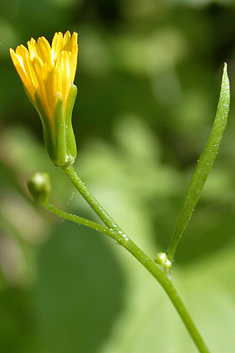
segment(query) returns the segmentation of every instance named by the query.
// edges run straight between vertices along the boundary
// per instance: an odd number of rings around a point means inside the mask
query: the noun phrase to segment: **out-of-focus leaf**
[[[85,228],[72,223],[65,222],[60,224],[55,231],[51,239],[42,250],[40,258],[40,277],[33,296],[33,307],[36,318],[36,342],[42,351],[58,353],[68,352],[73,353],[81,352],[85,353],[96,352],[101,343],[109,336],[112,324],[123,305],[123,288],[124,282],[121,269],[113,252],[106,244],[99,234]]]

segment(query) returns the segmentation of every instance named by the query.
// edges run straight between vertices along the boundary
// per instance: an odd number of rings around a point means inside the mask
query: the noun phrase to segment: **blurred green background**
[[[26,181],[36,171],[47,171],[51,176],[53,190],[51,200],[59,207],[94,220],[96,216],[74,190],[60,170],[52,165],[43,147],[41,122],[26,96],[9,56],[9,49],[43,35],[50,41],[56,31],[77,31],[79,35],[79,61],[75,83],[78,87],[78,96],[72,117],[78,146],[77,171],[90,189],[132,239],[153,258],[159,251],[167,250],[179,208],[197,160],[209,135],[216,110],[224,60],[228,63],[232,97],[229,121],[218,157],[199,203],[177,251],[172,278],[213,353],[232,353],[235,349],[235,259],[235,144],[234,133],[235,5],[233,0],[37,0],[1,0],[0,5],[0,278],[0,353],[140,353],[153,352],[176,353],[192,353],[197,352],[177,314],[162,289],[140,264],[113,241],[98,233],[56,218],[33,204],[26,188]]]

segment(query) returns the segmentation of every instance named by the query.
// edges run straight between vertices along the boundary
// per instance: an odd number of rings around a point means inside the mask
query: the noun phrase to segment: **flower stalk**
[[[109,234],[105,231],[106,234],[110,236],[115,240],[136,258],[153,276],[160,284],[165,291],[178,312],[200,353],[210,353],[210,352],[201,335],[193,321],[184,304],[168,275],[163,272],[156,263],[145,254],[124,232],[116,223],[104,208],[99,203],[93,195],[87,188],[78,175],[72,166],[67,166],[62,168],[71,182],[104,223],[111,233]]]
[[[155,262],[146,254],[129,238],[108,213],[99,203],[93,195],[87,188],[78,175],[72,166],[67,166],[62,168],[71,182],[91,207],[103,222],[105,225],[100,224],[66,212],[56,207],[48,202],[48,192],[45,193],[45,184],[50,191],[50,186],[48,183],[47,175],[44,173],[37,174],[27,182],[32,196],[35,197],[35,201],[48,211],[58,216],[103,233],[107,235],[116,241],[130,253],[148,270],[164,289],[185,325],[191,337],[198,349],[200,353],[210,353],[201,335],[193,321],[168,274],[163,272]]]

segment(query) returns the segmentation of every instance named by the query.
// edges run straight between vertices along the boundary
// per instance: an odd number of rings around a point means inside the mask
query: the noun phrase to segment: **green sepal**
[[[55,165],[59,166],[63,166],[66,165],[67,157],[67,151],[66,132],[65,121],[64,112],[63,101],[62,97],[59,93],[57,96],[57,103],[55,108],[54,117],[53,117],[55,125],[55,129],[56,149],[56,159],[53,161]]]
[[[49,117],[40,98],[40,96],[36,90],[34,107],[35,106],[38,112],[42,122],[44,139],[45,145],[49,156],[53,163],[57,166],[64,166],[75,163],[74,162],[77,154],[76,143],[72,126],[72,111],[76,97],[77,89],[75,85],[72,85],[70,89],[67,101],[65,107],[63,101],[61,94],[58,93],[56,100],[57,101],[53,117]]]
[[[77,87],[73,84],[71,84],[71,85],[66,103],[65,110],[65,118],[66,130],[68,149],[75,160],[77,155],[77,151],[76,142],[72,125],[72,113],[77,94]]]
[[[57,158],[56,165],[61,166],[67,166],[65,165],[73,164],[77,155],[77,151],[75,138],[72,125],[72,113],[77,93],[77,87],[72,84],[69,91],[67,100],[64,108],[62,97],[58,95],[58,99],[55,111],[55,131],[57,150]]]

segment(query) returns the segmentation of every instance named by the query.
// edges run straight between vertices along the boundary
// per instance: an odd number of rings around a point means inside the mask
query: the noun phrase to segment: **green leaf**
[[[210,171],[214,163],[223,135],[227,122],[229,110],[230,96],[230,92],[229,81],[227,73],[227,65],[225,62],[223,73],[220,95],[215,119],[212,130],[204,150],[201,155],[197,165],[196,169],[192,178],[183,203],[176,223],[175,229],[169,251],[168,252],[168,257],[170,261],[172,261],[179,241],[191,217],[195,207],[197,204]]]

